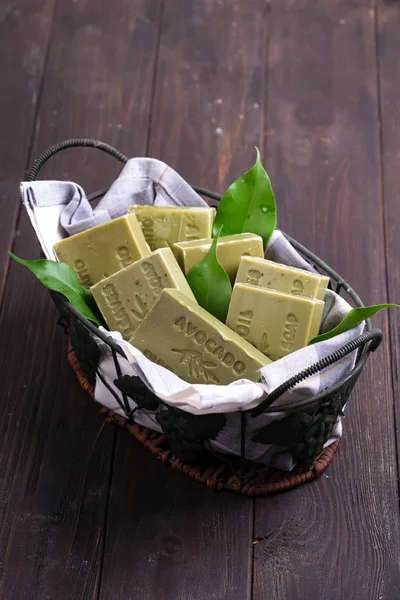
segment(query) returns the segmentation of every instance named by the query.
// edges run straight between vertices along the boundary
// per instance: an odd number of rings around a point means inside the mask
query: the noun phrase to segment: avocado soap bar
[[[329,281],[328,277],[278,263],[261,258],[243,257],[240,263],[236,279],[236,283],[246,283],[262,287],[270,288],[295,295],[308,297],[323,300]]]
[[[324,307],[324,302],[318,299],[307,298],[247,284],[235,283],[226,323],[232,329],[274,361],[279,359],[294,351],[306,346],[309,341],[318,334]]]
[[[244,378],[257,382],[260,378],[259,369],[270,363],[270,360],[229,328],[207,312],[180,291],[175,289],[164,289],[153,309],[141,323],[129,341],[134,346],[141,350],[145,356],[154,362],[167,368],[183,379],[190,383],[217,384],[226,384]]]
[[[159,249],[136,262],[94,285],[91,289],[96,302],[110,330],[119,331],[126,340],[128,340],[157,300],[164,288],[175,288],[180,290],[195,302],[195,298],[170,248]]]
[[[141,258],[150,252],[135,214],[120,217],[64,239],[53,246],[54,251],[59,261],[69,264],[76,272],[82,286],[89,287]]]
[[[207,207],[172,207],[141,205],[130,206],[127,212],[135,214],[142,228],[145,237],[151,249],[155,250],[162,247],[171,247],[175,242],[195,240],[206,237],[211,237],[212,231],[212,227],[215,215],[215,209]]]
[[[234,282],[242,256],[263,257],[263,242],[261,237],[255,234],[247,233],[242,233],[219,238],[217,245],[217,258],[226,271],[232,282]],[[174,244],[173,251],[181,267],[186,274],[196,265],[204,259],[212,244],[213,239],[202,239],[197,241],[183,242]]]

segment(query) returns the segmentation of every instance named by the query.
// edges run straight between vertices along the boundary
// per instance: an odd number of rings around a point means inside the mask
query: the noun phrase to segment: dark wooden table
[[[103,418],[79,386],[66,361],[66,340],[49,296],[27,271],[7,259],[8,248],[27,258],[39,257],[38,244],[19,202],[18,185],[32,159],[54,141],[83,136],[101,139],[129,154],[163,158],[189,181],[221,192],[254,162],[254,145],[260,146],[279,204],[279,226],[313,250],[351,282],[367,304],[400,300],[400,2],[393,0],[7,0],[0,4],[0,245],[1,339],[0,532],[0,598],[7,600],[154,600],[337,600],[398,600],[400,593],[399,464],[399,371],[400,311],[382,314],[373,320],[385,333],[384,343],[368,365],[346,411],[345,434],[331,467],[318,481],[282,495],[252,500],[228,494],[217,494],[162,466],[130,436],[107,425],[98,437]],[[76,180],[90,192],[106,186],[118,175],[119,165],[93,151],[70,150],[51,162],[43,177]]]

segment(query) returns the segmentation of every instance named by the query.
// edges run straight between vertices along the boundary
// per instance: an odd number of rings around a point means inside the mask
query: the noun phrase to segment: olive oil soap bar
[[[94,285],[91,289],[96,302],[110,330],[119,331],[127,341],[131,336],[162,293],[164,288],[175,288],[180,290],[195,302],[195,298],[170,248],[162,248],[153,252],[136,262]]]
[[[232,282],[234,282],[242,256],[263,257],[263,242],[261,237],[255,234],[249,233],[242,233],[219,238],[217,245],[217,258],[226,271]],[[186,274],[196,265],[204,259],[212,244],[213,239],[202,239],[197,241],[183,242],[174,244],[173,250],[179,264]]]
[[[154,362],[167,368],[183,379],[190,383],[215,384],[226,384],[244,378],[257,382],[260,378],[259,369],[271,362],[268,358],[180,291],[175,289],[164,289],[152,310],[141,323],[129,340],[131,344],[141,350],[145,356]]]
[[[151,252],[145,239],[135,214],[129,214],[71,236],[55,244],[53,248],[59,261],[69,264],[76,272],[82,286],[89,287],[141,258]]]
[[[294,351],[306,346],[309,341],[318,334],[324,307],[324,302],[318,299],[302,297],[279,291],[247,284],[235,283],[226,323],[233,330],[273,360],[279,359]]]
[[[297,268],[292,267],[261,258],[250,257],[244,256],[240,263],[236,279],[236,283],[245,283],[273,289],[299,296],[303,296],[323,300],[329,281],[328,277]]]
[[[171,247],[175,242],[196,240],[200,238],[211,237],[212,231],[212,227],[215,215],[215,209],[207,207],[179,207],[143,205],[136,205],[129,207],[128,212],[135,214],[139,221],[146,239],[149,245],[152,250],[163,247]]]

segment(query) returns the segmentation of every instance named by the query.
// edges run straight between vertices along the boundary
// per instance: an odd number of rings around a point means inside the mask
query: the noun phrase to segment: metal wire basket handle
[[[336,351],[305,369],[288,380],[273,390],[264,401],[250,412],[253,417],[259,416],[263,412],[269,412],[265,410],[273,404],[278,398],[304,380],[333,364],[358,349],[368,345],[368,352],[376,350],[380,345],[383,335],[379,329],[371,329],[345,345]],[[296,403],[297,408],[300,403]],[[274,406],[273,410],[277,410]]]
[[[378,329],[372,329],[371,323],[368,318],[366,332],[323,359],[317,362],[288,380],[272,391],[264,401],[251,411],[251,416],[255,417],[264,412],[270,412],[276,410],[272,405],[283,394],[302,381],[333,364],[358,349],[363,349],[362,356],[358,358],[358,363],[353,371],[346,379],[354,375],[354,371],[361,371],[364,365],[369,352],[376,350],[382,341],[382,332]],[[97,140],[82,138],[76,138],[57,143],[45,150],[33,163],[26,176],[26,181],[34,181],[44,164],[53,156],[63,150],[74,147],[91,147],[102,151],[112,156],[124,164],[128,161],[128,157],[110,145]],[[353,299],[358,306],[363,306],[362,301],[347,283],[332,269],[307,249],[290,237],[285,234],[287,238],[295,248],[334,278],[337,282],[336,293],[343,288]],[[98,336],[111,346],[112,351],[126,357],[117,344],[112,344],[110,339],[105,336],[91,323],[64,299],[59,297],[59,301],[90,331]],[[194,190],[201,194],[218,201],[222,198],[216,193],[197,186],[192,186]],[[324,392],[318,396],[296,404],[296,408],[310,404],[316,401]],[[93,193],[88,199],[93,200],[104,194],[107,189]],[[289,403],[278,406],[280,410],[290,410],[293,406]],[[345,382],[341,382],[333,388],[338,388]]]
[[[98,149],[112,156],[125,165],[129,159],[128,157],[112,146],[103,142],[96,140],[84,138],[75,138],[57,143],[50,147],[42,153],[39,156],[34,162],[26,175],[25,181],[35,181],[39,172],[47,161],[56,154],[63,150],[75,147],[86,147]],[[221,196],[207,189],[192,185],[191,187],[197,192],[219,202]],[[105,188],[89,195],[87,200],[92,201],[102,196],[107,192],[109,188]]]
[[[89,147],[98,149],[112,156],[124,164],[128,161],[128,157],[113,147],[103,142],[97,140],[82,138],[76,138],[57,143],[50,147],[42,153],[39,156],[33,163],[26,176],[26,181],[34,181],[36,178],[39,172],[46,162],[53,156],[63,150],[74,147]]]

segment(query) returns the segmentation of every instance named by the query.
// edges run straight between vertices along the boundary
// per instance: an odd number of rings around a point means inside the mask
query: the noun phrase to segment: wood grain
[[[58,4],[54,29],[51,54],[46,74],[46,81],[38,125],[39,132],[34,144],[34,155],[38,154],[48,145],[60,140],[78,137],[88,137],[105,141],[130,156],[145,154],[149,115],[150,115],[159,17],[161,4],[160,0],[118,0],[114,2],[84,0],[71,4],[62,2]],[[87,192],[106,187],[117,177],[121,167],[116,161],[92,149],[77,150],[73,149],[56,156],[40,174],[41,178],[59,177],[79,182]],[[66,112],[69,119],[63,117]]]
[[[27,164],[37,106],[41,92],[43,71],[49,44],[54,4],[54,0],[32,0],[28,3],[21,0],[11,2],[2,2],[0,6],[0,55],[2,59],[0,65],[0,166],[0,209],[2,217],[0,223],[0,303],[3,294],[8,265],[6,254],[11,248],[14,239],[16,223],[20,205],[18,198],[18,186]]]
[[[278,202],[280,226],[308,246],[352,283],[366,303],[384,302],[387,298],[379,152],[374,13],[366,2],[271,1],[268,96],[268,119],[266,132],[267,162]],[[384,329],[385,339],[379,351],[371,358],[346,411],[344,436],[332,466],[320,481],[284,495],[257,501],[255,536],[263,539],[255,547],[254,578],[254,599],[365,598],[397,598],[399,594],[399,543],[397,470],[387,315],[382,315],[373,322]]]
[[[0,321],[2,346],[0,365],[5,393],[1,395],[0,481],[0,597],[10,600],[55,598],[82,599],[98,598],[107,503],[116,431],[107,426],[98,437],[103,420],[87,396],[79,387],[66,361],[66,338],[56,324],[57,316],[48,294],[27,270],[13,262],[10,268]],[[133,153],[144,153],[154,65],[153,57],[157,30],[158,2],[101,2],[58,3],[49,57],[36,127],[35,154],[62,138],[77,136],[100,137]],[[47,177],[72,178],[82,182],[90,190],[101,188],[118,174],[120,167],[109,158],[76,150],[67,152],[48,166],[44,173]],[[31,258],[38,257],[39,248],[24,213],[19,223],[15,248],[16,254]]]
[[[400,23],[400,10],[399,5],[392,2],[379,2],[378,7],[377,47],[379,54],[379,82],[381,97],[382,170],[384,199],[385,199],[385,230],[388,288],[388,297],[391,302],[400,303],[400,241],[399,237],[400,215],[400,205],[399,201],[400,179],[399,167],[400,161],[400,100],[399,96],[400,76],[400,65],[398,60],[394,60],[394,56],[399,56],[400,48],[400,39],[398,34]],[[394,394],[395,399],[399,398],[400,388],[400,310],[394,309],[388,313],[391,350],[391,359]],[[399,433],[400,413],[398,400],[394,405],[396,416],[396,428],[398,445],[400,441]]]
[[[237,0],[179,0],[167,3],[164,14],[150,144],[151,155],[162,159],[175,168],[191,183],[210,188],[223,193],[232,181],[253,165],[256,156],[254,146],[261,144],[264,120],[263,101],[266,83],[264,63],[267,47],[266,27],[267,5],[263,0],[248,0],[244,3]]]
[[[279,226],[308,246],[349,280],[367,303],[399,300],[399,160],[400,10],[395,0],[269,0],[96,0],[57,2],[50,0],[12,0],[0,6],[0,108],[0,209],[0,298],[4,294],[0,312],[2,392],[0,402],[0,597],[8,600],[35,599],[233,600],[308,599],[397,600],[400,594],[398,476],[394,415],[398,422],[400,314],[394,310],[373,319],[385,332],[384,344],[371,359],[347,408],[342,442],[331,466],[318,482],[266,499],[254,501],[230,494],[216,494],[158,463],[147,451],[127,435],[106,425],[76,381],[66,362],[66,338],[55,324],[57,316],[47,292],[19,265],[9,264],[5,251],[12,246],[21,257],[38,257],[39,248],[24,214],[16,225],[19,208],[17,186],[29,158],[60,139],[81,136],[102,138],[130,155],[147,154],[161,158],[193,183],[221,191],[254,162],[254,144],[262,148],[279,205]],[[51,161],[41,176],[77,180],[89,191],[105,187],[119,172],[120,165],[92,150],[71,150]]]
[[[174,0],[165,4],[161,34],[159,60],[149,147],[149,155],[160,158],[175,168],[190,181],[209,188],[222,190],[252,164],[255,158],[254,145],[259,144],[263,125],[262,101],[265,83],[264,68],[266,6],[263,0],[235,1]],[[161,597],[165,600],[245,599],[251,597],[251,550],[253,506],[252,500],[225,494],[215,494],[156,462],[126,436],[118,436],[112,491],[110,499],[101,599],[130,598],[137,600]]]
[[[107,532],[100,599],[119,599],[146,600],[153,598],[188,600],[250,598],[252,500],[230,494],[214,493],[207,488],[161,464],[142,446],[122,431],[117,440],[117,444],[107,523]]]

